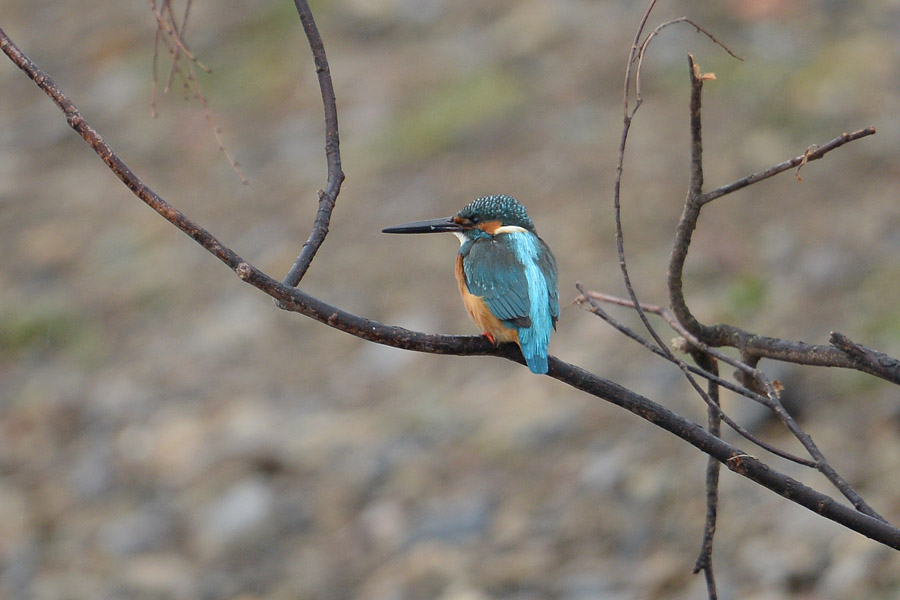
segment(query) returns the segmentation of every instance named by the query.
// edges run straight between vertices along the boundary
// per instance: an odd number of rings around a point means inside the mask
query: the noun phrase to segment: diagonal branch
[[[399,348],[439,354],[466,355],[493,355],[524,364],[521,354],[513,343],[496,348],[481,337],[432,335],[390,326],[349,313],[274,279],[245,261],[235,252],[220,242],[208,231],[169,204],[145,184],[113,151],[101,136],[83,117],[78,109],[53,81],[13,44],[4,31],[0,28],[0,50],[45,92],[64,113],[68,123],[92,148],[116,176],[140,199],[237,273],[240,278],[280,302],[289,310],[303,314],[334,328],[370,341]],[[551,357],[549,375],[570,386],[617,405],[674,434],[724,464],[733,471],[820,515],[885,545],[900,550],[900,529],[873,517],[861,513],[773,469],[761,461],[711,434],[695,423],[630,390],[578,367]]]
[[[865,347],[854,342],[844,335],[837,332],[832,332],[829,339],[832,345],[850,358],[860,370],[880,374],[883,378],[896,384],[900,384],[900,360],[883,353]]]
[[[876,130],[873,126],[849,133],[845,133],[821,146],[812,145],[804,154],[773,166],[706,193],[698,200],[701,205],[708,203],[722,196],[726,195],[795,167],[800,167],[809,162],[823,158],[827,153],[842,146],[847,143],[875,134]]]
[[[605,399],[671,432],[719,461],[731,470],[821,515],[832,519],[856,531],[879,541],[892,548],[900,549],[900,529],[874,517],[862,513],[808,487],[800,482],[778,472],[756,458],[743,452],[705,430],[697,424],[687,420],[664,407],[626,389],[613,382],[603,379],[576,366],[551,358],[549,375],[576,388]]]
[[[719,375],[699,366],[693,366],[678,360],[671,351],[664,352],[656,346],[613,318],[600,307],[599,301],[608,301],[625,306],[632,306],[629,301],[594,292],[585,291],[579,283],[577,287],[582,295],[574,301],[583,307],[583,302],[587,302],[589,311],[601,318],[628,337],[641,344],[655,354],[694,374],[704,377],[709,382],[708,389],[715,387],[717,395],[719,387],[723,387],[757,402],[771,409],[771,400],[766,396],[761,395],[723,379]],[[708,401],[708,409],[737,433],[752,443],[781,458],[809,467],[816,467],[817,463],[782,450],[768,443],[754,435],[732,419],[722,410],[717,400],[707,392],[702,398]],[[671,315],[665,316],[667,312],[664,307],[643,304],[641,308],[646,312],[662,316],[677,331],[681,331],[680,327]],[[716,359],[718,355],[707,352],[706,347],[686,338],[688,345],[694,352]]]

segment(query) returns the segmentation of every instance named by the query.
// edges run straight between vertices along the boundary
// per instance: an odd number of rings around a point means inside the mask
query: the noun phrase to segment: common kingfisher
[[[518,344],[529,368],[534,373],[543,374],[548,372],[548,343],[559,316],[559,302],[556,261],[548,246],[537,234],[535,227],[524,206],[511,196],[494,195],[476,199],[451,217],[415,222],[383,229],[383,233],[426,233],[449,232],[455,234],[460,242],[455,273],[462,299],[468,314],[491,343],[514,342]]]

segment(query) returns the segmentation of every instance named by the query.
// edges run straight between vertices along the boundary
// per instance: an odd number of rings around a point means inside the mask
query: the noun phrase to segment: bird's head
[[[451,217],[415,222],[383,229],[383,233],[423,233],[450,232],[456,234],[462,242],[471,239],[524,230],[536,235],[534,224],[527,214],[525,207],[514,198],[506,195],[493,195],[476,199]]]

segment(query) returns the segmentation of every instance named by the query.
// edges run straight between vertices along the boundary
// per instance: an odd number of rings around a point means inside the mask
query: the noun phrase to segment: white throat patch
[[[508,233],[525,233],[528,231],[524,228],[519,226],[511,225],[507,225],[498,228],[494,233],[494,235]]]

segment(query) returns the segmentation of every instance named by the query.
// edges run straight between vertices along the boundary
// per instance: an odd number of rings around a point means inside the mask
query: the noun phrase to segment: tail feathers
[[[548,358],[546,353],[543,354],[525,355],[527,365],[531,371],[536,374],[545,374],[549,371]]]
[[[547,349],[549,340],[549,336],[540,336],[531,328],[519,328],[519,332],[518,341],[527,365],[532,372],[538,374],[546,374],[549,370]]]

